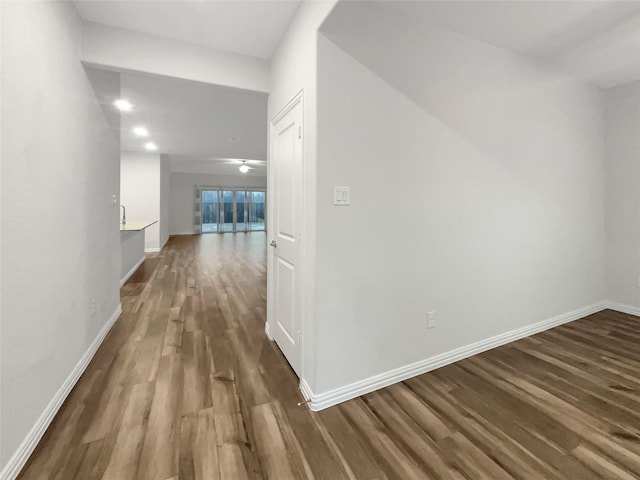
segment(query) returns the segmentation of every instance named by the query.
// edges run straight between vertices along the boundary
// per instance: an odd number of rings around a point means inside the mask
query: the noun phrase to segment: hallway
[[[266,234],[256,232],[248,234],[173,236],[161,253],[151,255],[121,290],[123,313],[63,406],[19,478],[23,479],[90,480],[295,479],[336,480],[350,478],[367,479],[488,478],[591,479],[602,478],[633,479],[640,470],[638,376],[640,365],[638,318],[607,310],[316,413],[299,406],[298,380],[276,347],[264,334],[266,286]]]
[[[268,452],[279,445],[269,429],[283,419],[284,409],[295,406],[300,400],[296,378],[277,349],[264,335],[266,287],[265,266],[266,243],[264,231],[248,234],[182,236],[172,237],[162,253],[150,255],[141,267],[121,289],[123,313],[62,408],[20,477],[24,479],[154,479],[189,478],[218,479],[218,467],[223,478],[261,478],[258,454],[278,458],[278,452]],[[256,440],[268,450],[255,451]],[[293,436],[290,428],[284,435]]]

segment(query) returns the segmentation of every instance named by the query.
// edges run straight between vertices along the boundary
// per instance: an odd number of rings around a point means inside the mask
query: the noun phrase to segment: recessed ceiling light
[[[133,133],[138,136],[142,137],[146,137],[149,136],[149,131],[143,126],[138,126],[133,128]]]
[[[119,111],[124,112],[128,112],[132,110],[133,108],[133,104],[129,101],[125,99],[118,99],[113,102],[113,104]]]
[[[147,150],[154,151],[156,151],[158,148],[155,143],[151,142],[147,142],[144,146]]]
[[[239,137],[235,137],[235,136],[233,137],[229,137],[228,140],[230,142],[237,142],[239,141]]]
[[[247,173],[250,169],[250,167],[243,161],[242,165],[239,167],[239,171],[242,173]]]

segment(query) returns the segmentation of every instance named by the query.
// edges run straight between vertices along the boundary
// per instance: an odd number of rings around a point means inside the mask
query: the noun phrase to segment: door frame
[[[301,136],[302,146],[301,150],[302,154],[300,174],[300,197],[299,201],[300,223],[298,243],[299,253],[298,258],[296,286],[299,297],[301,318],[298,323],[300,334],[298,340],[300,355],[300,372],[299,381],[302,382],[305,377],[305,363],[304,359],[306,330],[305,313],[305,295],[302,288],[305,269],[305,264],[303,236],[306,226],[304,213],[306,200],[305,191],[305,122],[304,89],[298,92],[269,122],[269,160],[267,164],[267,190],[266,223],[267,239],[268,243],[275,239],[269,236],[269,232],[276,232],[273,223],[275,218],[276,196],[274,156],[274,145],[275,125],[295,107],[300,104],[302,111],[302,127]],[[274,274],[274,264],[275,250],[267,244],[267,318],[265,324],[265,334],[270,341],[274,341],[274,337],[270,327],[276,323],[274,308],[276,297]]]

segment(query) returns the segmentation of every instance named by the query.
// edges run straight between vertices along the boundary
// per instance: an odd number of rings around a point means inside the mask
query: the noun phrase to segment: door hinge
[[[299,126],[298,131],[298,139],[301,139],[301,126]]]

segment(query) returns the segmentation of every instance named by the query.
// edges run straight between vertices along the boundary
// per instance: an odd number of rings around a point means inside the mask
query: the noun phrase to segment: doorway
[[[265,189],[252,189],[202,188],[201,193],[202,212],[201,217],[201,233],[210,233],[243,232],[256,231],[265,231]]]

